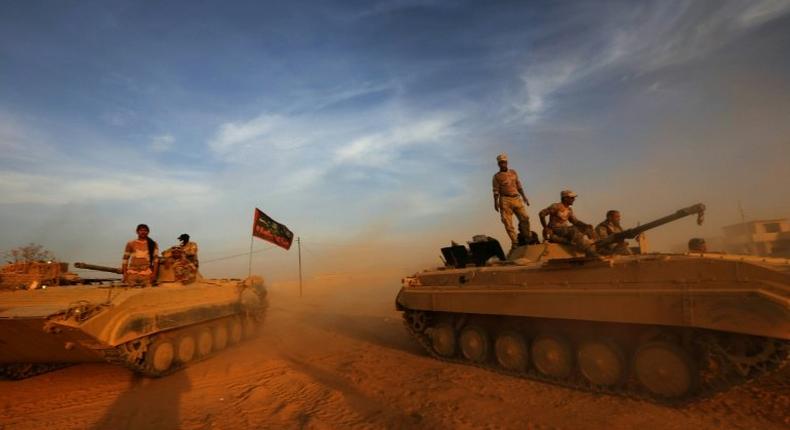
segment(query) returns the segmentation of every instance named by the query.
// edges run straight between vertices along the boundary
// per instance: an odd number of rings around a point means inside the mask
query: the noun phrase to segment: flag
[[[260,210],[261,209],[255,208],[253,228],[253,236],[273,243],[287,250],[291,246],[293,238],[293,234],[286,226],[275,221]]]

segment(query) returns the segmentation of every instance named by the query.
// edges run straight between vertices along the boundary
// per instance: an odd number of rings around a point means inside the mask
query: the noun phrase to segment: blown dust
[[[699,429],[786,429],[790,424],[790,374],[788,370],[683,407],[671,407],[617,397],[587,393],[528,380],[516,379],[469,366],[443,363],[428,356],[409,338],[393,305],[399,282],[370,279],[329,279],[307,282],[302,299],[295,284],[279,284],[270,290],[270,308],[259,336],[164,378],[148,379],[135,376],[125,369],[105,364],[80,364],[20,381],[0,381],[0,429],[157,429],[304,428],[308,429],[349,428],[409,428],[630,429],[634,428]]]

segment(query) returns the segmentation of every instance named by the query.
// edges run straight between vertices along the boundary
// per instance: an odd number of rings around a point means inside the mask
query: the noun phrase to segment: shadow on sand
[[[159,379],[150,379],[134,374],[132,375],[129,389],[120,395],[108,409],[100,420],[91,428],[95,430],[115,429],[176,429],[181,427],[179,413],[181,395],[191,389],[191,384],[186,372],[178,371],[173,374]]]

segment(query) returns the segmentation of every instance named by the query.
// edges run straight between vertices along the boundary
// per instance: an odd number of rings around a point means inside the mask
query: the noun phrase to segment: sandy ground
[[[288,289],[274,289],[264,330],[258,338],[162,379],[140,379],[122,368],[101,364],[79,365],[20,381],[0,381],[0,429],[117,429],[354,428],[613,429],[654,428],[677,429],[790,429],[790,371],[680,408],[675,408],[615,397],[585,393],[527,380],[515,379],[467,366],[442,363],[427,356],[409,339],[393,306],[397,285],[380,288],[336,288],[315,293],[308,284],[306,296],[301,299]]]

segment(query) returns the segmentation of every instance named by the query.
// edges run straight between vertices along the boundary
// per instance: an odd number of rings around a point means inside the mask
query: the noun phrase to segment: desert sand
[[[382,282],[380,287],[348,285],[341,280],[321,287],[308,283],[301,299],[294,285],[281,285],[271,289],[269,311],[259,336],[164,378],[148,379],[135,376],[125,369],[105,364],[81,364],[20,381],[0,381],[0,429],[234,429],[238,428],[307,429],[391,428],[516,429],[786,429],[790,427],[790,372],[786,371],[678,408],[624,398],[580,392],[535,381],[516,379],[473,367],[439,362],[429,357],[408,336],[393,305],[399,284]]]

